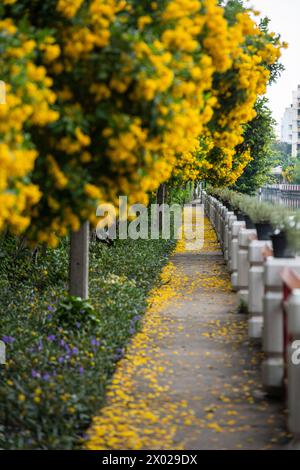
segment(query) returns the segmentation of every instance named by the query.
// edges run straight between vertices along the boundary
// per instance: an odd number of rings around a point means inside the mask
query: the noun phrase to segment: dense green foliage
[[[296,184],[300,184],[300,161],[298,158],[293,168],[292,177],[292,182]]]
[[[126,343],[138,327],[140,318],[146,307],[146,297],[174,245],[174,241],[154,240],[117,240],[111,248],[97,241],[92,243],[90,257],[90,303],[66,296],[67,250],[67,240],[62,241],[57,249],[47,251],[33,262],[31,251],[24,249],[17,253],[16,239],[5,237],[1,243],[0,254],[1,258],[0,279],[1,294],[0,315],[0,338],[6,343],[7,363],[0,371],[0,447],[7,449],[70,449],[78,446],[92,416],[99,408],[103,401],[105,388],[115,368],[116,362],[123,356]]]
[[[167,196],[167,200],[168,204],[176,204],[183,205],[189,202],[193,199],[194,184],[193,182],[189,182],[184,185],[177,185],[177,186],[173,184],[168,187]]]
[[[272,143],[272,152],[278,163],[279,164],[284,168],[285,168],[291,163],[292,155],[291,157],[292,149],[292,145],[288,143],[276,141]]]
[[[275,122],[267,105],[267,99],[264,98],[257,101],[255,108],[258,115],[246,126],[244,136],[244,141],[239,147],[239,152],[243,152],[247,147],[250,151],[252,158],[241,177],[239,178],[234,186],[235,189],[243,193],[254,194],[258,188],[269,182],[272,178],[269,171],[276,165],[276,160],[272,149],[272,145],[275,139],[275,135],[274,130]]]

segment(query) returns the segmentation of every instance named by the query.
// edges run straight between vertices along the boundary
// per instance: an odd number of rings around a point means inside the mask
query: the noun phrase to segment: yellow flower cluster
[[[218,6],[214,0],[205,0],[203,1],[206,11],[206,18],[205,25],[207,32],[205,39],[202,41],[205,49],[213,59],[217,72],[224,72],[229,69],[232,63],[231,54],[232,54],[234,45],[231,41],[230,29],[226,20],[224,17],[224,10],[219,6]]]
[[[64,40],[64,52],[66,56],[73,60],[78,60],[83,56],[90,53],[94,48],[98,47],[102,48],[108,45],[110,40],[110,28],[116,17],[117,13],[125,9],[126,5],[126,0],[92,0],[89,9],[89,20],[86,26],[70,27],[66,29]],[[82,0],[73,1],[65,0],[60,0],[58,7],[59,11],[63,11],[65,16],[72,19],[82,4]]]
[[[47,158],[48,163],[50,168],[50,173],[53,175],[55,183],[58,189],[62,189],[67,185],[68,181],[64,174],[60,169],[57,163],[52,155],[48,155]]]
[[[215,33],[209,33],[203,42],[206,49],[214,59],[214,64],[217,71],[222,73],[212,91],[216,101],[213,120],[207,127],[206,138],[201,141],[199,153],[189,153],[181,157],[174,174],[186,180],[204,178],[222,185],[230,185],[236,181],[252,158],[248,150],[236,156],[236,147],[243,142],[244,126],[254,118],[256,114],[254,106],[258,96],[265,94],[267,85],[270,77],[270,73],[266,66],[275,63],[280,56],[280,48],[285,45],[266,43],[259,28],[246,11],[236,15],[236,22],[228,28],[229,36],[223,35],[223,39],[211,40]],[[226,25],[216,14],[215,29],[222,36],[221,31]],[[226,62],[219,61],[218,54],[225,50],[229,51]],[[208,12],[210,8],[220,10],[209,1],[206,5]],[[229,66],[230,74],[225,74]],[[210,19],[206,23],[210,25]]]
[[[43,58],[46,63],[50,63],[57,59],[60,55],[61,51],[59,45],[55,44],[55,39],[50,36],[45,38],[43,42],[40,46],[40,50],[43,51]]]
[[[52,81],[47,75],[46,69],[41,66],[36,66],[32,60],[33,55],[38,46],[36,42],[23,34],[19,34],[16,27],[11,19],[0,20],[1,47],[3,51],[0,57],[1,78],[6,82],[6,102],[0,105],[0,165],[1,169],[0,178],[0,230],[8,225],[14,233],[20,234],[30,225],[30,217],[33,206],[37,204],[41,197],[41,192],[38,186],[29,182],[28,176],[33,170],[38,153],[29,142],[26,131],[32,125],[42,127],[56,120],[59,114],[51,108],[55,101],[55,95],[51,89]],[[5,3],[15,3],[6,1]]]
[[[181,169],[189,162],[189,174],[185,173],[186,178],[195,179],[199,174],[199,166],[196,162],[195,152],[200,148],[198,138],[204,131],[205,127],[212,117],[217,100],[214,96],[206,97],[206,92],[210,91],[214,73],[230,67],[232,63],[230,45],[231,31],[224,17],[224,10],[218,6],[216,0],[203,2],[192,0],[170,0],[161,14],[160,20],[163,27],[162,34],[151,43],[139,38],[132,46],[137,61],[142,61],[145,65],[140,73],[135,75],[135,86],[126,81],[126,74],[131,68],[135,69],[134,63],[130,68],[130,53],[123,55],[119,93],[125,93],[130,85],[132,90],[130,96],[133,101],[144,101],[152,102],[158,96],[162,96],[158,105],[152,104],[157,115],[156,123],[161,128],[160,135],[153,136],[146,128],[137,136],[131,127],[108,138],[109,147],[106,153],[113,163],[112,169],[121,176],[117,179],[117,186],[121,192],[129,193],[131,199],[146,200],[147,193],[155,190],[160,183],[169,179],[175,166],[179,165]],[[208,31],[205,36],[211,35],[213,42],[226,40],[226,46],[218,47],[214,54],[207,43],[206,53],[198,53],[201,49],[201,42],[200,38],[204,28]],[[99,85],[93,85],[93,90],[99,99],[108,99],[112,93],[113,86],[110,82],[110,89]],[[144,170],[145,176],[139,179],[139,168]],[[207,163],[200,165],[202,169],[211,166]],[[130,179],[125,179],[124,175],[132,175]]]
[[[84,0],[59,0],[57,6],[57,11],[67,18],[69,19],[74,17],[81,6]]]

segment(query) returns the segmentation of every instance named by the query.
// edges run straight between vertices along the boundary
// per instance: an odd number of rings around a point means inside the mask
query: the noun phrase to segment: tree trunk
[[[158,189],[157,192],[156,201],[157,205],[162,206],[164,205],[165,199],[166,190],[166,186],[165,184],[161,184]],[[163,207],[161,208],[162,210],[159,210],[160,209],[158,206],[158,221],[159,231],[161,232],[163,227]]]
[[[77,232],[72,232],[70,239],[70,255],[69,278],[69,295],[80,297],[83,299],[88,299],[88,282],[89,260],[89,222],[85,222]]]

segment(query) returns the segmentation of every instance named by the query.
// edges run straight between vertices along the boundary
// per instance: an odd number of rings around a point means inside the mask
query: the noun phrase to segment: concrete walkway
[[[247,338],[247,316],[238,312],[237,297],[230,289],[229,276],[213,231],[209,223],[205,219],[205,244],[200,252],[186,252],[181,245],[162,274],[162,287],[152,292],[149,307],[144,319],[141,331],[132,340],[124,359],[120,361],[107,397],[107,403],[94,420],[86,446],[90,449],[262,449],[281,448],[287,441],[282,403],[266,399],[260,387],[260,369],[261,355],[259,347],[251,344]]]

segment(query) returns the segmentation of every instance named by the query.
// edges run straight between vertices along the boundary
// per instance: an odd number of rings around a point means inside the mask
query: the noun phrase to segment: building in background
[[[281,142],[287,143],[292,145],[292,157],[295,158],[300,154],[300,86],[299,84],[297,90],[292,92],[292,105],[286,109],[281,123]]]
[[[292,104],[291,106],[285,109],[285,112],[281,122],[281,142],[285,143],[292,144],[292,133],[293,113],[293,109]]]
[[[299,152],[300,155],[300,85],[298,85],[297,91],[293,91],[293,113],[292,134],[292,157],[296,158]]]

